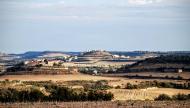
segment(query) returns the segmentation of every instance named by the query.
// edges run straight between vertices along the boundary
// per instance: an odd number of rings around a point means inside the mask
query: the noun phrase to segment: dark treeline
[[[165,56],[161,55],[161,56],[154,58],[148,58],[144,61],[139,61],[139,63],[145,62],[146,63],[173,63],[186,64],[190,64],[190,56],[186,55],[169,55]]]
[[[10,72],[25,71],[33,71],[34,69],[34,67],[28,67],[24,65],[24,62],[19,62],[21,63],[16,64],[12,67],[6,68],[8,69],[5,71]],[[38,66],[37,65],[37,67],[38,67]]]
[[[105,101],[112,100],[113,98],[113,94],[109,92],[109,93],[105,91],[98,91],[94,90],[86,91],[80,91],[76,92],[75,90],[65,87],[61,87],[54,85],[48,85],[44,88],[51,94],[47,95],[46,93],[46,95],[41,91],[37,89],[23,90],[18,90],[11,88],[4,89],[0,89],[0,102],[29,102],[46,101]]]
[[[161,76],[151,76],[153,75],[145,76],[141,76],[137,74],[135,75],[125,75],[125,77],[129,78],[142,79],[166,79],[179,80],[190,80],[190,79],[184,79],[183,77],[179,76],[173,77],[175,76],[168,76],[166,75],[165,77]]]
[[[173,95],[171,98],[169,95],[165,94],[161,94],[153,100],[158,101],[162,101],[175,100],[190,100],[190,94],[186,95],[185,94],[181,94]]]
[[[190,56],[188,55],[167,55],[165,56],[161,55],[161,56],[154,58],[148,58],[144,60],[138,61],[138,62],[131,65],[128,65],[121,68],[116,71],[121,72],[142,72],[146,71],[147,72],[151,72],[156,71],[163,72],[168,69],[172,69],[170,70],[175,71],[177,72],[178,69],[183,69],[183,71],[190,71],[190,67],[186,66],[189,65],[190,65]],[[162,66],[153,67],[149,67],[150,63],[151,65],[154,64],[163,64]],[[178,66],[174,65],[172,66],[170,65],[169,67],[166,65],[165,64],[183,64],[183,66]],[[139,65],[142,68],[138,68]]]
[[[190,89],[190,83],[176,84],[178,83],[169,82],[165,82],[151,81],[144,81],[146,82],[142,82],[138,84],[134,84],[134,85],[130,83],[127,83],[125,87],[127,89],[142,89],[150,87],[154,87],[165,88],[169,88],[184,89]]]

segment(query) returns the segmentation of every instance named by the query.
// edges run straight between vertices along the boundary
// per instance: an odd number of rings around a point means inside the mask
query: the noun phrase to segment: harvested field
[[[93,81],[101,80],[118,80],[121,78],[113,77],[109,77],[97,76],[82,74],[72,74],[68,75],[6,75],[0,76],[0,81],[7,79],[11,80],[15,80],[30,81],[50,81],[48,80],[57,81],[65,81],[80,80],[95,80]]]
[[[58,75],[6,75],[0,76],[0,81],[2,81],[6,79],[12,80],[31,81],[50,81],[48,80],[57,81],[54,83],[65,84],[68,86],[72,86],[72,88],[83,88],[82,85],[82,82],[79,81],[83,81],[84,84],[83,85],[89,83],[89,81],[107,80],[109,85],[113,87],[120,86],[123,88],[125,87],[125,86],[128,82],[134,84],[140,83],[142,81],[146,81],[147,79],[146,80],[140,79],[130,79],[122,77],[115,77],[97,76],[82,74],[78,73],[80,74],[76,74]],[[167,94],[170,96],[175,95],[179,93],[188,94],[190,94],[190,90],[179,89],[169,88],[159,88],[151,87],[153,88],[141,89],[131,89],[133,90],[127,89],[108,89],[108,91],[112,92],[114,95],[114,100],[152,100],[156,97],[161,94]],[[172,80],[172,82],[181,83],[185,81],[178,81]],[[171,82],[171,80],[159,80],[162,81],[166,81]]]
[[[175,95],[179,93],[188,94],[190,94],[190,90],[177,89],[169,88],[159,88],[151,87],[153,88],[141,89],[135,89],[131,90],[127,89],[113,89],[107,90],[113,93],[114,95],[114,100],[154,100],[154,98],[161,94],[168,94],[170,96]]]
[[[107,102],[101,101],[103,102],[45,102],[27,103],[0,103],[0,108],[189,108],[190,104],[190,101],[120,101],[110,102],[112,101]]]
[[[137,84],[143,81],[153,81],[156,79],[130,79],[120,76],[96,76],[84,74],[79,73],[77,74],[72,74],[56,75],[4,75],[0,76],[0,81],[2,81],[6,79],[10,80],[14,80],[29,81],[50,81],[48,80],[57,81],[62,81],[60,82],[69,81],[79,81],[81,80],[90,81],[107,80],[109,84],[109,85],[114,87],[120,85],[118,86],[124,87],[128,82],[132,84]],[[163,80],[158,80],[156,81],[172,82],[170,81],[178,83],[184,82],[185,81],[175,80],[169,80],[161,79]]]

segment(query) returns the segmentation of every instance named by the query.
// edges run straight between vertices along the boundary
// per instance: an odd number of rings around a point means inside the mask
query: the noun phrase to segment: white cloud
[[[163,0],[128,0],[128,3],[134,5],[144,5],[148,4],[157,3],[161,2]]]

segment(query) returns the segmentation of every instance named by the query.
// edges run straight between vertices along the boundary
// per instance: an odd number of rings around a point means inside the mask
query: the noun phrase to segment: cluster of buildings
[[[25,62],[23,63],[27,66],[35,66],[39,65],[44,66],[60,66],[65,62],[71,62],[77,60],[77,56],[71,57],[73,56],[66,58],[41,58],[30,60],[23,61]]]

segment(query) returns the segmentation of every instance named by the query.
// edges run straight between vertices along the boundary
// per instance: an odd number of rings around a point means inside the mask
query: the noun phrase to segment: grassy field
[[[101,102],[48,102],[40,103],[42,102],[30,103],[0,103],[0,108],[6,108],[4,107],[11,108],[189,108],[190,102],[190,101],[118,101],[110,102],[112,101],[107,102],[103,101]]]

